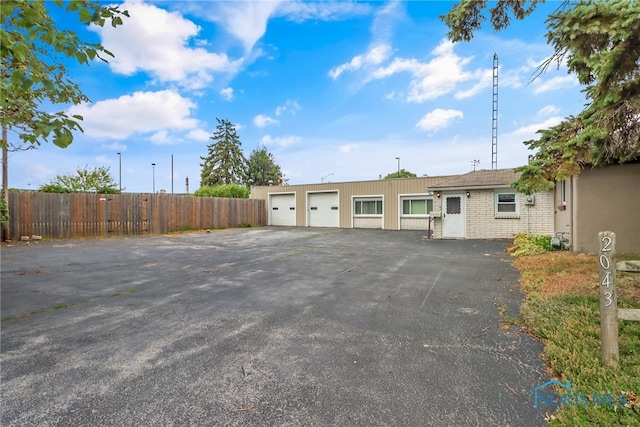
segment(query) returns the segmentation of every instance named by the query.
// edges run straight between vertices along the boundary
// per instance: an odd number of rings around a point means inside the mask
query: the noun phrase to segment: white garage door
[[[309,193],[308,198],[309,227],[339,227],[339,215],[338,192],[323,192],[321,193]]]
[[[296,226],[295,195],[296,194],[271,194],[270,197],[269,209],[270,215],[270,225],[279,226]]]

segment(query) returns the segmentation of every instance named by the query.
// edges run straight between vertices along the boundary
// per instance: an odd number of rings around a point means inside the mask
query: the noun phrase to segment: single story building
[[[297,185],[251,187],[251,198],[266,199],[268,225],[315,227],[374,228],[397,230],[423,230],[433,238],[466,238],[470,239],[511,238],[517,233],[524,232],[553,236],[557,232],[565,232],[572,250],[583,252],[597,252],[599,248],[598,231],[613,231],[617,233],[617,251],[638,254],[640,250],[640,162],[582,170],[580,176],[559,182],[553,190],[529,195],[518,193],[509,185],[519,177],[512,169],[485,170],[473,171],[463,175]]]
[[[527,195],[516,192],[509,184],[518,179],[518,174],[511,169],[475,171],[446,180],[426,189],[436,195],[433,214],[435,235],[445,238],[512,238],[516,233],[525,232],[537,234],[550,235],[554,234],[554,191]]]
[[[299,185],[252,187],[251,198],[266,199],[268,225],[356,228],[375,228],[397,230],[426,230],[435,238],[511,238],[516,233],[526,231],[535,233],[552,234],[554,230],[553,211],[553,192],[536,195],[530,200],[523,195],[517,193],[508,185],[518,177],[511,169],[474,171],[460,176],[427,177]]]

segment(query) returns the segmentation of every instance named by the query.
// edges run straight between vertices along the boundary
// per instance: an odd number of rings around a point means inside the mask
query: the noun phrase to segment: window
[[[365,200],[367,199],[355,200],[355,215],[382,215],[383,205],[382,200],[378,199],[373,199]]]
[[[517,197],[516,193],[512,192],[496,193],[496,214],[513,214],[517,213],[518,209]]]
[[[456,197],[447,196],[445,199],[446,207],[446,213],[449,214],[460,214],[461,212],[461,197],[456,196]]]
[[[402,199],[402,216],[415,215],[426,215],[433,211],[433,200],[425,198],[413,198],[409,199]]]

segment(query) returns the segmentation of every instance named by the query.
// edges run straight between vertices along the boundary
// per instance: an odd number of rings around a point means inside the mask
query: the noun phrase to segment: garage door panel
[[[276,226],[296,226],[295,194],[272,194],[270,197],[270,224]]]
[[[326,192],[324,193],[310,193],[308,197],[309,205],[309,226],[314,227],[339,227],[339,215],[338,192]]]

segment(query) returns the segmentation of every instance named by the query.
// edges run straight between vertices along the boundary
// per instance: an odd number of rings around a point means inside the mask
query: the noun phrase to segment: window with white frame
[[[381,198],[368,198],[366,199],[362,198],[360,199],[355,199],[355,215],[369,216],[374,215],[383,215],[383,203]]]
[[[503,192],[495,192],[495,205],[496,214],[517,214],[519,208],[518,199],[518,195],[514,192],[505,191]]]
[[[412,216],[427,215],[433,211],[433,199],[425,197],[407,197],[402,199],[402,216]]]

